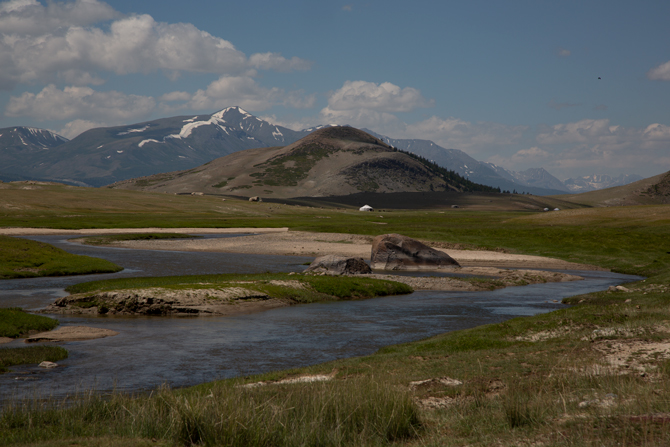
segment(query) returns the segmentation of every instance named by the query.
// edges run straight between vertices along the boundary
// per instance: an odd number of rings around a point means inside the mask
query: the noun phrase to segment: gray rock
[[[372,269],[398,270],[438,269],[460,267],[459,263],[445,253],[434,249],[414,239],[398,234],[384,234],[376,237],[372,242],[371,265]]]
[[[48,361],[42,361],[38,366],[42,368],[48,368],[46,369],[56,368],[58,365],[56,363]]]
[[[305,271],[306,272],[322,273],[332,275],[341,275],[346,274],[350,275],[357,274],[367,274],[372,273],[370,266],[365,262],[363,258],[357,257],[348,257],[332,255],[327,255],[316,258]]]

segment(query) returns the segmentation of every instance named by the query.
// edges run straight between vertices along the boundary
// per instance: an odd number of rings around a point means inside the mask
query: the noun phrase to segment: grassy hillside
[[[666,204],[670,203],[670,173],[666,173],[645,179],[622,186],[603,189],[579,194],[561,195],[555,197],[565,200],[592,206],[622,206],[643,205]]]

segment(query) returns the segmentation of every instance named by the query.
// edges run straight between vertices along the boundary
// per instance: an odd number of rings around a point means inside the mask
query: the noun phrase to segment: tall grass
[[[95,436],[115,436],[163,440],[180,445],[273,446],[295,446],[385,445],[395,441],[415,437],[422,428],[417,409],[407,391],[406,392],[369,378],[295,385],[269,385],[253,388],[238,387],[232,380],[195,391],[191,390],[176,391],[163,387],[147,396],[136,398],[117,393],[107,398],[93,392],[66,402],[32,400],[7,406],[0,416],[0,445]]]

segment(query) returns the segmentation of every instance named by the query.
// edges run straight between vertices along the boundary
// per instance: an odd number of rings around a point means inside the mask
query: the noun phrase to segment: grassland
[[[372,356],[340,360],[306,368],[204,384],[184,390],[158,390],[147,396],[84,396],[63,406],[58,402],[34,402],[4,410],[0,418],[0,445],[140,445],[150,438],[163,445],[369,445],[450,446],[670,446],[670,205],[598,209],[579,209],[547,213],[521,211],[522,207],[490,208],[482,201],[479,209],[440,209],[359,213],[349,209],[297,207],[266,203],[255,204],[204,197],[194,198],[145,196],[133,200],[156,201],[149,211],[93,208],[89,212],[95,225],[141,223],[145,226],[197,226],[196,222],[235,227],[288,226],[292,229],[374,235],[384,232],[397,232],[427,240],[467,244],[593,264],[648,277],[621,290],[599,292],[567,299],[575,305],[559,311],[441,335],[412,343],[387,347]],[[26,225],[39,226],[47,210],[58,225],[72,224],[63,208],[48,210],[36,206],[0,215],[0,226],[23,219]],[[313,383],[280,383],[281,379],[328,375],[332,381]],[[178,208],[181,203],[186,209],[162,220],[166,207]],[[262,381],[271,384],[253,387],[238,387]],[[114,208],[115,200],[105,200],[106,207]]]
[[[74,255],[48,244],[25,239],[21,239],[0,235],[0,279],[48,276],[58,276],[97,273],[107,273],[119,271],[123,269],[110,261],[79,255]]]

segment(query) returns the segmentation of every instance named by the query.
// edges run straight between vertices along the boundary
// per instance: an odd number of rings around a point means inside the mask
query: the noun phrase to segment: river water
[[[12,372],[0,375],[0,402],[10,397],[45,396],[61,397],[82,390],[94,389],[103,392],[111,390],[134,391],[149,389],[165,383],[178,388],[217,379],[304,366],[340,358],[371,354],[383,346],[413,341],[445,332],[503,321],[518,316],[533,315],[566,307],[560,303],[561,298],[604,289],[609,286],[640,279],[634,276],[594,271],[568,271],[584,277],[584,281],[530,285],[487,292],[416,292],[408,295],[378,298],[361,301],[328,302],[279,308],[260,313],[230,317],[155,317],[55,316],[63,325],[83,325],[116,330],[120,335],[96,340],[59,343],[69,351],[69,358],[59,362],[59,368],[44,370],[33,365],[12,368]],[[17,306],[33,310],[44,307],[67,293],[62,290],[72,284],[104,278],[222,273],[248,273],[302,271],[311,257],[298,257],[138,250],[85,246],[68,242],[64,236],[40,236],[29,238],[52,244],[73,253],[105,258],[127,268],[115,274],[9,280],[0,281],[0,307]],[[20,339],[3,346],[8,347],[26,346]]]

